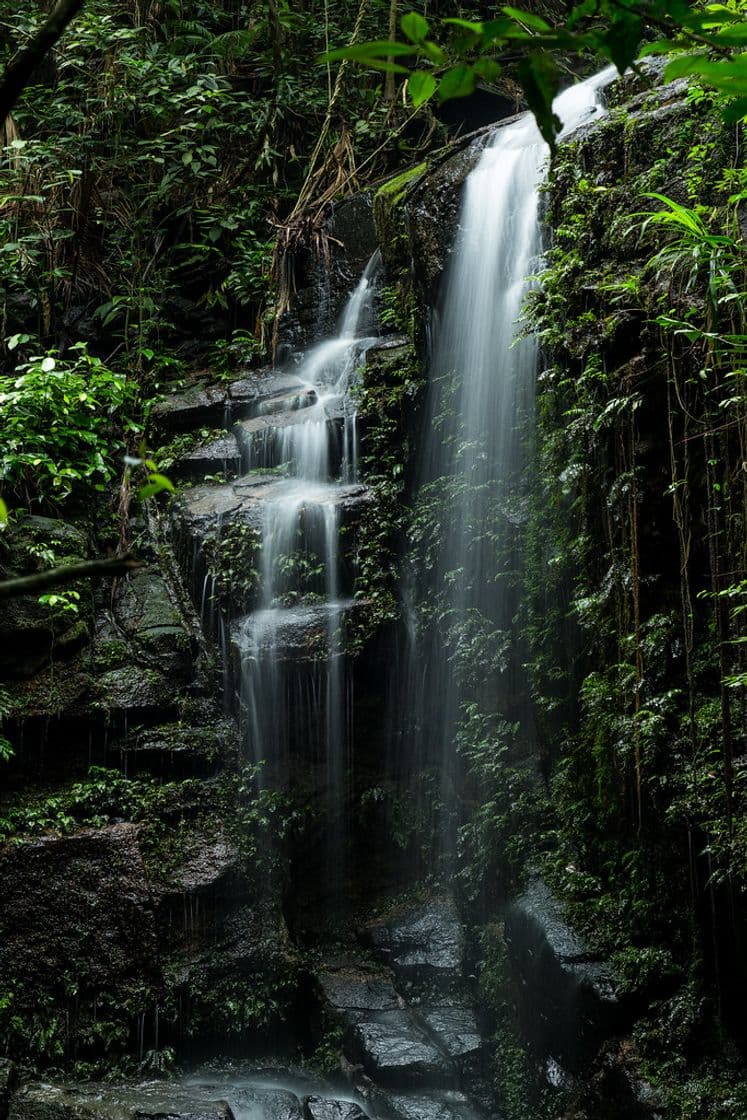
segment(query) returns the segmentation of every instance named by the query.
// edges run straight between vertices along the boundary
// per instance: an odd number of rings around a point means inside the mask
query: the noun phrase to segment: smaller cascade
[[[244,472],[264,472],[258,492],[259,566],[255,609],[234,624],[232,640],[240,666],[240,703],[248,754],[258,766],[259,786],[281,788],[289,783],[291,754],[304,760],[293,775],[313,770],[326,787],[327,859],[339,866],[345,808],[345,783],[350,764],[351,688],[343,645],[344,618],[353,608],[347,559],[341,544],[341,532],[368,496],[359,481],[355,406],[351,393],[358,368],[373,340],[373,281],[380,265],[374,255],[348,302],[337,337],[318,344],[300,362],[295,372],[298,386],[262,404],[256,416],[236,426]]]

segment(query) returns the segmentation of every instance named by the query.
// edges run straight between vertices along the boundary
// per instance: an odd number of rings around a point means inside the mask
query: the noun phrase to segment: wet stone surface
[[[479,1058],[485,1046],[474,1012],[469,1007],[441,1007],[428,1010],[419,1009],[419,1017],[428,1031],[438,1042],[440,1046],[450,1057],[462,1067]]]
[[[453,1079],[454,1069],[448,1058],[432,1043],[418,1025],[409,1010],[397,1010],[378,1013],[362,1020],[354,1027],[348,1047],[349,1057],[360,1061],[368,1074],[378,1084],[395,1086],[432,1085],[447,1084]]]
[[[365,1120],[365,1114],[359,1106],[353,1102],[326,1099],[319,1097],[311,1097],[306,1100],[304,1110],[306,1120]]]
[[[402,997],[397,993],[389,976],[349,968],[319,973],[318,980],[323,998],[331,1009],[338,1011],[359,1012],[393,1010],[399,1008],[403,1005]]]
[[[382,1103],[383,1112],[394,1120],[483,1120],[471,1105],[467,1097],[458,1092],[434,1092],[421,1095],[390,1095]],[[496,1114],[491,1120],[501,1120]]]
[[[373,946],[398,974],[411,978],[423,979],[436,978],[457,978],[462,969],[463,949],[461,927],[454,903],[449,898],[434,898],[423,905],[409,909],[385,925],[377,925],[369,928],[368,935]]]

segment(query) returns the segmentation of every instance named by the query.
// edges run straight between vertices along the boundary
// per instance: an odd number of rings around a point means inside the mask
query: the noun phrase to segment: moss
[[[399,273],[402,269],[409,270],[409,254],[407,250],[408,235],[404,219],[403,204],[411,187],[417,182],[427,169],[427,165],[423,163],[397,176],[383,184],[375,194],[373,204],[374,224],[384,263],[391,276]]]

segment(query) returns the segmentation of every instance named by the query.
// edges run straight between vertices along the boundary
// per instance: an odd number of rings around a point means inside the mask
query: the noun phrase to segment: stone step
[[[443,896],[429,899],[423,904],[408,907],[393,915],[385,922],[378,921],[363,931],[364,937],[397,975],[408,981],[440,985],[444,989],[458,983],[462,975],[464,954],[462,928],[453,899]]]
[[[350,430],[355,423],[355,415],[347,402],[341,397],[328,397],[313,404],[291,410],[266,413],[237,423],[234,429],[241,455],[244,470],[271,469],[287,463],[290,469],[307,477],[332,478],[340,472],[346,450],[345,443],[346,429]],[[348,441],[352,443],[352,431],[348,431]]]
[[[211,624],[207,614],[221,612],[229,618],[249,611],[261,595],[262,542],[276,557],[273,574],[276,595],[288,596],[291,592],[326,594],[329,573],[325,565],[331,547],[337,555],[335,579],[342,594],[351,587],[351,558],[355,541],[353,529],[372,499],[370,491],[360,484],[308,483],[267,473],[253,473],[229,483],[199,486],[185,492],[172,504],[171,525],[172,533],[188,586],[208,628]],[[292,552],[296,562],[305,555],[308,561],[304,587],[298,588],[298,572],[291,561],[286,572],[277,566],[284,556]],[[272,534],[274,525],[276,537],[268,543],[268,531]]]
[[[448,1056],[437,1047],[421,1028],[411,1010],[405,1008],[375,1013],[359,1020],[348,1032],[344,1045],[346,1056],[362,1065],[365,1071],[375,1084],[387,1087],[447,1087],[454,1084],[456,1070]]]
[[[228,384],[197,384],[182,394],[171,396],[153,406],[150,419],[153,426],[160,435],[205,427],[228,427],[238,420],[267,411],[291,407],[294,399],[307,404],[314,403],[314,388],[292,373],[285,373],[269,367]]]
[[[467,1096],[459,1092],[446,1090],[434,1090],[424,1094],[416,1092],[408,1093],[375,1093],[375,1104],[377,1115],[388,1120],[486,1120],[481,1114],[477,1112]],[[501,1120],[493,1111],[490,1120]]]
[[[343,642],[345,631],[356,612],[361,611],[365,604],[359,600],[348,599],[292,607],[258,610],[238,620],[231,629],[231,644],[234,660],[238,668],[248,660],[254,660],[265,653],[272,658],[273,670],[284,664],[309,663],[316,666],[335,653],[329,649],[331,628],[339,628]]]
[[[231,432],[226,435],[197,446],[177,458],[167,472],[172,481],[184,481],[201,482],[209,475],[223,475],[230,478],[240,475],[242,468],[242,460],[236,436]]]

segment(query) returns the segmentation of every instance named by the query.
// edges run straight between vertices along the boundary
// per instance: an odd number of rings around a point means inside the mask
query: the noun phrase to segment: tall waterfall
[[[427,794],[431,804],[440,800],[439,834],[446,853],[453,850],[455,747],[459,726],[472,703],[528,729],[522,699],[520,642],[512,631],[518,603],[522,529],[527,495],[526,475],[532,441],[532,416],[537,349],[533,338],[522,336],[519,319],[540,249],[539,194],[548,152],[530,113],[499,129],[466,181],[457,241],[443,289],[440,320],[435,323],[412,537],[417,564],[408,594],[411,626],[406,705],[413,717],[405,757],[412,776],[431,766],[440,776],[440,792]],[[600,91],[617,72],[611,68],[559,95],[553,107],[564,125],[561,139],[601,110]]]

